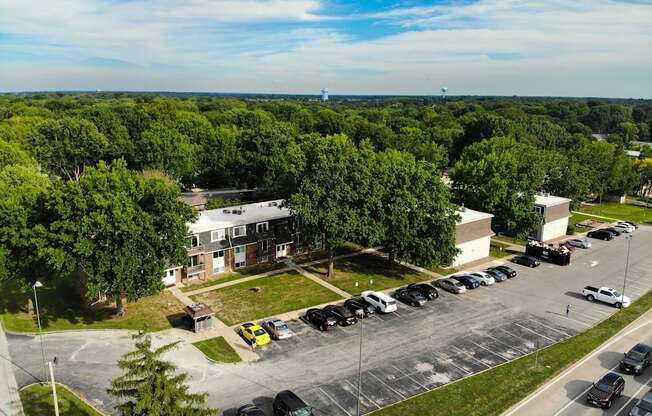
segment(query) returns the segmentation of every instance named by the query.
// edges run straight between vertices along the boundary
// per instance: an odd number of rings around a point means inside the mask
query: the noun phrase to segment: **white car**
[[[575,239],[571,239],[565,242],[567,243],[565,244],[575,247],[586,249],[591,248],[591,243],[588,239],[584,238],[577,238]]]
[[[479,281],[481,285],[485,286],[492,285],[496,282],[494,277],[484,272],[472,272],[467,274]]]
[[[621,229],[626,233],[630,233],[635,231],[635,227],[628,223],[624,222],[617,222],[613,227],[620,231]]]
[[[362,291],[361,296],[365,301],[369,303],[378,311],[384,313],[389,313],[397,311],[397,305],[396,300],[389,296],[381,292],[371,291]]]

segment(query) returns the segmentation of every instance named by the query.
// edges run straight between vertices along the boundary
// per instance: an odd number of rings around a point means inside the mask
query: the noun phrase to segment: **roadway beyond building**
[[[582,331],[618,311],[607,305],[587,302],[579,295],[584,285],[609,286],[622,289],[627,242],[621,237],[609,242],[593,241],[593,249],[575,252],[571,266],[566,267],[543,264],[534,270],[516,265],[519,277],[459,296],[443,293],[441,298],[417,309],[402,305],[395,315],[375,316],[364,321],[361,405],[365,413],[507,361]],[[316,409],[316,415],[355,415],[359,338],[359,326],[335,329],[323,334],[297,319],[289,323],[297,336],[284,342],[275,342],[258,350],[262,358],[256,362],[233,364],[211,364],[192,345],[185,343],[166,356],[191,376],[191,390],[209,392],[209,404],[231,414],[242,404],[253,402],[270,412],[270,401],[279,390],[293,389]],[[115,402],[105,393],[110,380],[120,374],[115,361],[132,346],[127,331],[104,331],[49,334],[44,337],[47,358],[58,356],[57,379],[83,394],[95,404],[110,412]],[[652,227],[640,227],[632,239],[626,295],[636,299],[652,288]],[[21,386],[34,381],[31,374],[40,374],[40,351],[37,337],[8,334],[10,352],[15,364],[17,382]],[[155,344],[177,340],[166,333],[154,334]],[[573,304],[570,317],[564,316],[565,305]],[[580,382],[585,388],[592,377]],[[563,398],[568,399],[568,392],[562,389]]]

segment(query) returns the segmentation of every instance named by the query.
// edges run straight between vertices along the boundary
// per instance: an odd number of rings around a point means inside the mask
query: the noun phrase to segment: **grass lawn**
[[[236,363],[241,361],[240,357],[226,341],[222,336],[194,343],[192,344],[201,351],[208,358],[213,361],[227,363]]]
[[[495,241],[492,240],[490,244],[490,256],[496,258],[503,258],[508,256],[512,254],[506,250],[506,248],[510,246],[510,244],[502,243]]]
[[[626,203],[624,204],[620,204],[613,202],[607,202],[602,204],[598,204],[588,207],[584,207],[580,209],[581,212],[613,218],[631,221],[638,223],[648,223],[652,222],[652,208],[647,208],[643,206]]]
[[[192,296],[192,300],[205,302],[210,305],[218,318],[228,325],[233,325],[241,322],[250,321],[319,304],[339,300],[340,296],[295,272],[289,272],[266,277]]]
[[[573,337],[540,351],[536,369],[534,365],[535,358],[532,354],[474,376],[444,386],[390,407],[374,412],[376,416],[411,415],[434,415],[463,416],[499,415],[517,403],[547,381],[595,349],[652,307],[652,292],[649,292],[627,308],[620,311],[595,327]]]
[[[20,390],[20,395],[26,416],[33,416],[54,415],[54,410],[52,389],[50,384],[46,385],[35,384]],[[88,405],[76,396],[67,388],[57,383],[57,394],[59,410],[61,416],[102,416],[104,415]]]
[[[456,273],[458,272],[458,270],[452,267],[445,268],[440,266],[430,266],[428,267],[424,267],[428,270],[441,275],[444,276]]]
[[[382,290],[396,287],[410,283],[428,280],[429,276],[417,272],[395,263],[391,264],[383,258],[373,254],[363,254],[342,259],[335,260],[335,277],[331,279],[326,279],[327,269],[327,263],[322,263],[306,268],[310,272],[322,278],[337,287],[351,294],[358,294],[365,290]],[[354,286],[357,281],[359,286]],[[369,281],[373,279],[373,285]]]
[[[179,290],[183,292],[188,292],[215,285],[228,282],[242,278],[280,269],[287,266],[282,263],[273,263],[271,264],[257,266],[230,273],[218,275],[205,281],[199,280],[189,283]]]
[[[523,246],[527,244],[527,240],[523,239],[519,239],[519,238],[502,235],[498,236],[498,235],[491,238],[492,242],[496,242],[509,243],[515,245],[521,245]]]
[[[598,218],[586,215],[579,213],[572,213],[571,217],[569,219],[569,226],[571,225],[575,226],[578,222],[580,222],[585,220],[602,221]],[[575,231],[579,231],[581,232],[586,230],[590,228],[584,227],[580,227]]]
[[[167,292],[144,298],[134,303],[127,303],[126,308],[126,314],[122,317],[114,317],[114,305],[98,305],[86,309],[70,284],[62,280],[54,282],[45,283],[45,287],[38,289],[38,297],[41,316],[41,323],[44,331],[91,329],[127,329],[134,330],[146,328],[151,331],[157,331],[179,325],[182,314],[183,305],[171,294]],[[27,312],[27,300],[31,292],[22,292],[11,280],[0,284],[0,319],[7,330],[18,332],[38,332],[37,318]]]

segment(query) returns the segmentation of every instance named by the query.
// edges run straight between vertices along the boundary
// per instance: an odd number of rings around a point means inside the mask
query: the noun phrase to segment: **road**
[[[418,310],[402,305],[397,315],[375,317],[365,323],[362,409],[367,412],[501,363],[588,328],[617,310],[609,305],[587,302],[578,294],[586,284],[622,287],[627,243],[622,237],[609,242],[595,241],[593,249],[577,251],[570,266],[563,267],[545,264],[535,270],[514,265],[520,276],[490,287],[478,289],[461,296],[445,294],[441,298]],[[261,350],[261,360],[253,363],[226,365],[208,363],[194,347],[184,344],[166,357],[190,375],[191,390],[209,392],[209,405],[223,409],[227,415],[242,404],[253,402],[267,409],[275,393],[286,388],[295,390],[323,415],[352,416],[355,412],[358,359],[358,327],[340,328],[322,334],[299,321],[289,323],[298,334],[289,342],[276,342]],[[131,340],[125,331],[53,333],[44,337],[47,357],[58,356],[57,378],[81,392],[95,404],[109,412],[115,403],[105,392],[110,380],[121,373],[115,364],[119,356],[131,348]],[[632,240],[627,294],[635,299],[652,288],[652,227],[641,227]],[[39,374],[40,351],[37,337],[8,335],[11,356],[21,369],[15,375],[20,386],[34,381],[34,374]],[[155,344],[172,341],[163,332],[155,335]],[[572,314],[567,318],[563,312],[567,303],[573,304]]]

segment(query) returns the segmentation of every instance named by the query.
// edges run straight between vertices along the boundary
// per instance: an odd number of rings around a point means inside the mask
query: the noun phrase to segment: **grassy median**
[[[226,341],[222,336],[198,342],[192,344],[202,352],[206,357],[215,362],[230,363],[236,363],[241,361],[240,357],[230,345]]]
[[[373,413],[377,416],[408,415],[487,416],[501,414],[523,399],[553,377],[594,350],[652,307],[652,290],[636,301],[628,308],[620,311],[598,325],[582,333],[540,351],[536,369],[534,355],[526,356],[478,374],[444,386]]]
[[[33,416],[54,415],[53,397],[51,385],[33,384],[19,391],[24,410],[26,416]],[[59,410],[60,416],[104,416],[79,398],[63,385],[57,384],[57,393]]]
[[[585,213],[618,219],[636,222],[637,223],[652,223],[652,208],[629,203],[620,204],[615,202],[606,202],[601,204],[597,204],[587,207],[583,207],[579,210]]]

